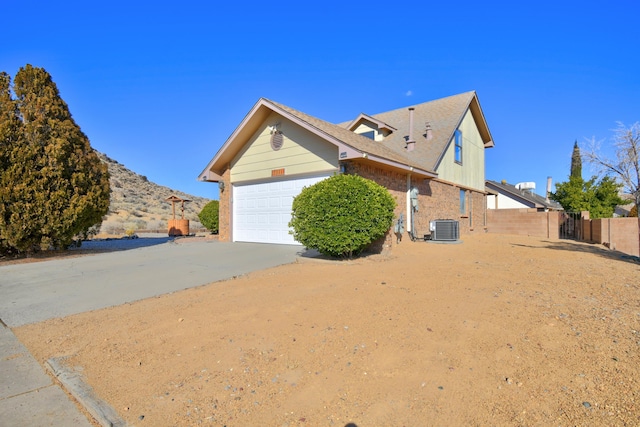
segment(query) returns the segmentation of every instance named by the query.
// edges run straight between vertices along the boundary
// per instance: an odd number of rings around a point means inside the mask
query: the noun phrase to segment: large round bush
[[[323,254],[335,257],[351,257],[358,254],[372,242],[381,237],[388,231],[392,224],[395,201],[386,189],[372,181],[355,175],[335,175],[306,188],[293,200],[292,211],[292,219],[289,224],[294,238],[308,248],[315,249]]]
[[[199,212],[198,217],[203,226],[213,233],[218,233],[219,229],[219,200],[213,200],[204,206],[200,213]]]

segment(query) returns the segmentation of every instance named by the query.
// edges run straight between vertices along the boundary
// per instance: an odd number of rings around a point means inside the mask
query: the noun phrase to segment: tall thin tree
[[[576,139],[574,144],[573,153],[572,152],[571,162],[570,177],[582,178],[582,162],[580,150]]]

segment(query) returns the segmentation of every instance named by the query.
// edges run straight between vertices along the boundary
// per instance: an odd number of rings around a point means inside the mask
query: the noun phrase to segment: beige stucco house
[[[375,181],[386,187],[396,200],[396,219],[403,215],[406,231],[421,235],[429,233],[429,221],[437,219],[452,219],[458,221],[461,235],[480,229],[485,225],[486,200],[485,183],[485,149],[495,146],[475,91],[378,114],[360,114],[352,120],[341,124],[333,124],[264,98],[256,103],[197,178],[202,181],[220,183],[220,240],[233,241],[296,244],[288,229],[293,199],[303,188],[338,173],[356,174]],[[418,210],[412,209],[411,190],[418,193]],[[390,229],[385,244],[389,245],[394,240]]]

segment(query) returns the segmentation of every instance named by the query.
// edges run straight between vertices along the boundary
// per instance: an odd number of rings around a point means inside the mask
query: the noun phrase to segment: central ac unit
[[[442,219],[430,221],[431,240],[436,241],[455,241],[459,239],[459,222],[454,220],[445,220]]]

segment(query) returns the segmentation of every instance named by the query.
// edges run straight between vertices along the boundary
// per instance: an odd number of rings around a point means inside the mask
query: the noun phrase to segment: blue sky
[[[76,120],[95,148],[156,183],[195,195],[217,199],[217,185],[197,182],[196,178],[260,96],[268,98],[336,124],[353,119],[360,113],[374,114],[476,89],[496,146],[487,151],[486,178],[511,182],[535,181],[538,194],[544,194],[547,175],[555,182],[567,180],[574,140],[609,139],[618,120],[629,125],[640,120],[640,3],[636,0],[611,1],[457,2],[406,1],[402,2],[233,2],[128,2],[24,1],[3,3],[3,38],[0,47],[0,70],[13,75],[26,63],[45,68],[52,76]]]

